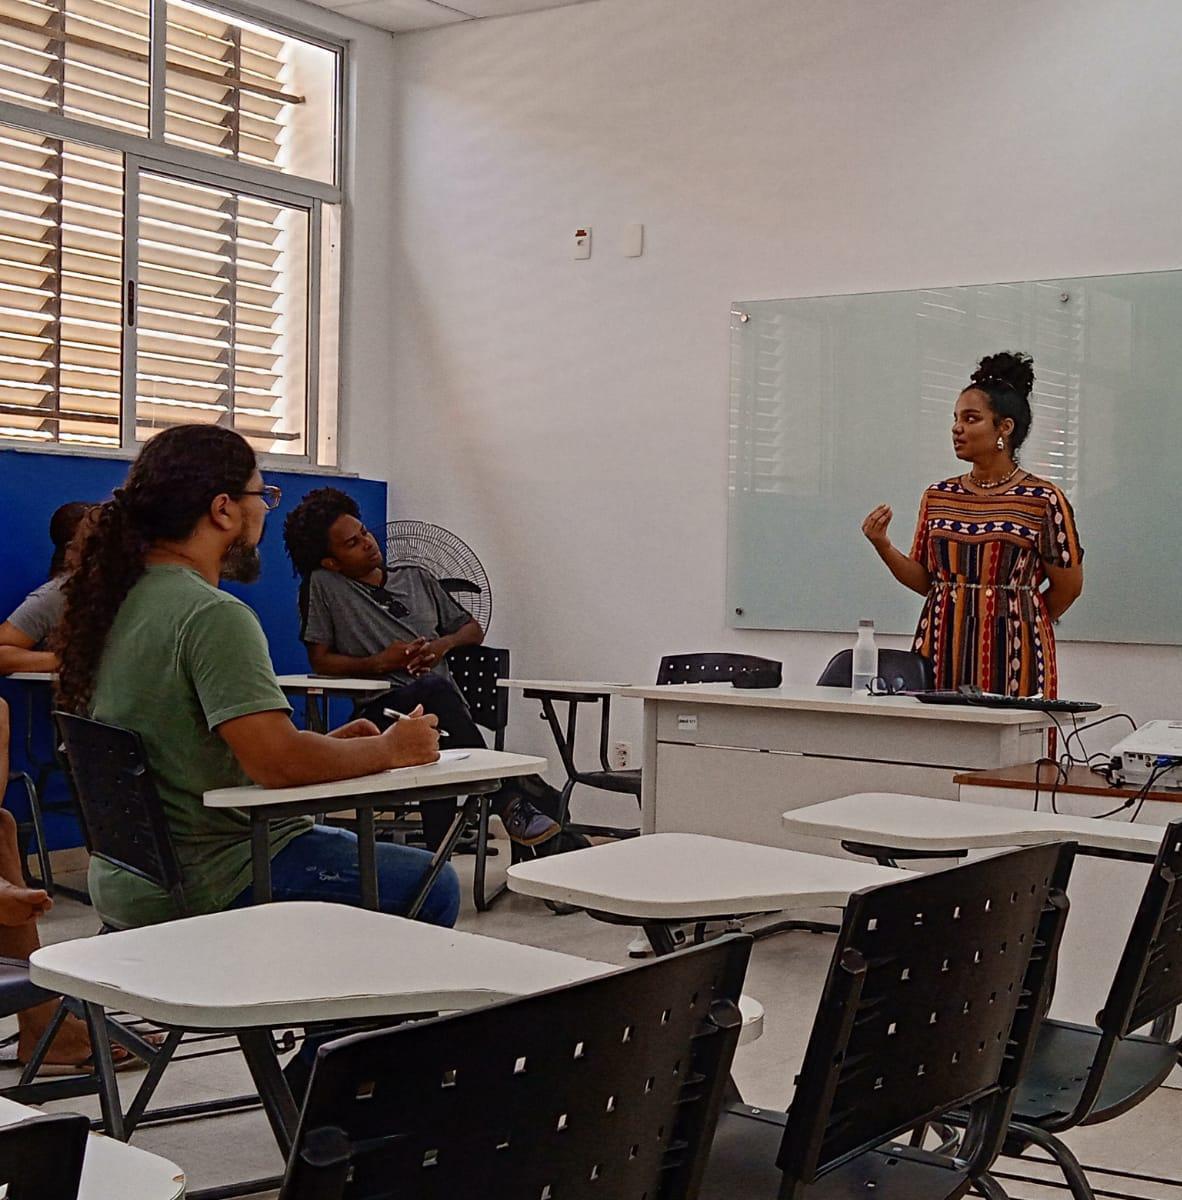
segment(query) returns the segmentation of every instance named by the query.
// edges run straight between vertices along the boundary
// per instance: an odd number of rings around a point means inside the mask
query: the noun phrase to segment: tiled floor
[[[734,1074],[747,1102],[782,1108],[788,1104],[833,944],[830,936],[794,932],[757,942],[745,990],[764,1004],[766,1013],[764,1037],[739,1049]],[[280,1173],[281,1163],[262,1115],[254,1112],[144,1129],[135,1135],[135,1144],[174,1160],[188,1172],[191,1188]],[[1119,1120],[1068,1135],[1067,1141],[1086,1164],[1182,1180],[1182,1092],[1162,1089],[1154,1098]],[[508,895],[488,914],[478,915],[467,904],[459,924],[469,931],[625,964],[629,930],[598,923],[581,914],[557,917],[539,903]],[[159,1093],[159,1104],[249,1091],[249,1078],[236,1054],[178,1064],[167,1072]],[[1099,1196],[1182,1200],[1182,1184],[1147,1183],[1116,1176],[1094,1175]],[[45,941],[84,936],[97,927],[91,910],[64,900],[42,925]],[[1006,1189],[1015,1200],[1065,1199],[1065,1190],[1026,1182],[1005,1182]],[[1005,1163],[1002,1169],[1053,1180],[1055,1174],[1043,1165]],[[97,1104],[88,1099],[53,1106],[97,1114]],[[460,858],[457,865],[466,882],[471,877],[472,859]],[[0,1086],[16,1079],[11,1071],[0,1069]],[[128,1092],[136,1087],[137,1075],[122,1078]],[[0,1022],[0,1036],[12,1031],[14,1022]],[[503,849],[498,865],[508,858]]]

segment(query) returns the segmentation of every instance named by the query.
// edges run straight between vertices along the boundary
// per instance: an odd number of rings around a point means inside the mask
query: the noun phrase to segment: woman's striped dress
[[[1046,566],[1070,567],[1080,564],[1083,556],[1070,503],[1056,485],[1030,475],[1004,490],[976,493],[956,477],[933,485],[923,495],[911,557],[929,569],[931,584],[915,635],[914,650],[932,659],[937,689],[952,689],[966,683],[1011,696],[1058,695],[1054,632],[1040,588],[1046,579]]]

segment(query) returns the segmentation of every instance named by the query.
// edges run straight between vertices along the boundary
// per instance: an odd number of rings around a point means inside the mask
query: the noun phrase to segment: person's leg
[[[52,903],[44,890],[24,886],[15,818],[0,807],[0,956],[25,961],[40,945],[36,924],[37,916],[49,909]],[[85,1062],[90,1056],[90,1043],[85,1023],[69,1016],[53,1041],[46,1059],[49,1064],[76,1064]],[[34,1048],[58,1009],[58,1001],[54,1000],[18,1012],[18,1061],[27,1062]],[[7,768],[6,757],[1,765]]]
[[[275,901],[319,900],[359,906],[361,902],[357,836],[350,831],[329,826],[318,826],[294,839],[271,859],[272,894]],[[431,855],[422,849],[380,842],[375,849],[380,911],[400,916],[407,912],[431,863]],[[445,865],[417,917],[422,922],[451,928],[458,915],[460,899],[459,879],[450,865]],[[249,888],[234,901],[231,907],[242,907],[253,902]]]
[[[0,697],[0,805],[2,805],[9,778],[10,764],[9,751],[11,731],[10,711],[7,702]]]
[[[440,731],[449,735],[441,741],[441,749],[484,748],[485,742],[473,719],[462,696],[451,681],[439,675],[428,675],[422,679],[394,689],[357,708],[357,715],[372,720],[379,728],[386,729],[393,721],[384,715],[385,708],[406,713],[421,703],[425,712],[436,715]],[[420,808],[425,843],[432,851],[442,843],[455,816],[456,800],[439,800],[422,804]]]
[[[318,826],[294,839],[272,859],[272,894],[275,901],[303,901],[316,900],[361,905],[357,836],[350,831],[328,826]],[[428,852],[410,847],[379,842],[375,849],[380,911],[400,916],[407,911],[432,860]],[[419,921],[447,928],[453,927],[459,911],[460,891],[458,878],[450,865],[445,865],[419,913]],[[307,1034],[298,1053],[284,1067],[284,1075],[298,1103],[305,1092],[318,1046],[350,1032],[348,1022],[340,1027]],[[229,907],[243,907],[253,902],[249,887]]]

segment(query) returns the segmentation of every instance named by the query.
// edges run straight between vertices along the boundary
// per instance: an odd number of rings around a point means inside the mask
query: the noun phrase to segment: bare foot
[[[75,1017],[68,1016],[51,1044],[45,1059],[46,1063],[56,1065],[80,1065],[86,1063],[91,1055],[91,1045],[86,1023]],[[30,1060],[37,1043],[46,1028],[46,1022],[38,1011],[36,1020],[24,1020],[20,1025],[17,1058],[24,1065]]]
[[[0,925],[12,927],[24,925],[36,917],[49,911],[53,902],[46,891],[14,884],[4,879],[0,879]]]

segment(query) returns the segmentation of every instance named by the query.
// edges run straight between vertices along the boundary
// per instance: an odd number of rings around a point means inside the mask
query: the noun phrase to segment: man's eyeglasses
[[[282,498],[282,489],[276,485],[264,485],[261,489],[244,491],[239,495],[246,496],[254,495],[262,497],[266,508],[270,511],[278,508]]]
[[[869,694],[873,696],[884,696],[905,694],[907,690],[905,680],[901,677],[896,677],[888,681],[879,675],[870,680],[868,687]]]

